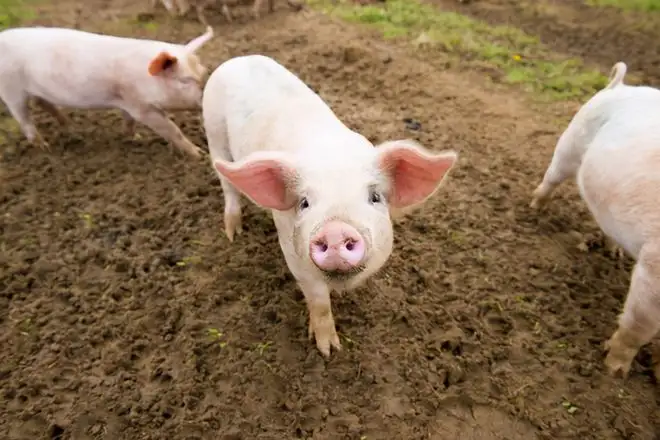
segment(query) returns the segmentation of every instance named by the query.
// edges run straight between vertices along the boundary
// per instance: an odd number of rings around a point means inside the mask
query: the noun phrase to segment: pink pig
[[[161,136],[172,142],[182,151],[196,157],[201,157],[201,150],[189,140],[168,117],[164,111],[173,110],[199,109],[201,104],[202,88],[207,72],[196,54],[197,50],[213,36],[213,31],[209,26],[206,33],[183,45],[144,39],[126,38],[92,33],[66,28],[32,27],[11,29],[0,32],[0,97],[18,123],[28,140],[45,148],[49,147],[30,118],[28,104],[30,98],[44,110],[50,113],[63,125],[68,121],[57,106],[85,109],[120,109],[127,124],[128,135],[134,135],[135,121],[143,123]]]
[[[410,140],[389,141],[375,148],[366,138],[346,127],[320,97],[292,73],[272,59],[261,55],[251,55],[230,59],[218,67],[210,76],[204,91],[202,109],[211,158],[222,184],[225,202],[224,222],[226,235],[233,242],[235,233],[241,233],[241,193],[263,208],[272,210],[281,248],[288,266],[303,292],[309,310],[309,337],[315,337],[317,348],[328,357],[332,348],[341,349],[331,309],[330,292],[354,289],[381,268],[392,253],[393,237],[390,210],[398,210],[421,204],[434,193],[457,160],[457,154],[451,150],[433,154]]]
[[[229,6],[233,6],[238,3],[245,3],[252,1],[252,16],[256,19],[260,18],[260,13],[264,0],[160,0],[163,5],[171,15],[180,17],[185,16],[190,9],[192,2],[196,11],[198,21],[204,25],[208,24],[205,13],[205,10],[210,6],[218,2],[221,4],[221,13],[228,22],[232,22],[233,18]],[[286,0],[288,5],[295,10],[301,10],[304,6],[295,0]],[[273,13],[275,0],[268,0],[268,11]],[[158,3],[158,0],[151,0],[151,8],[154,9]]]
[[[545,203],[554,189],[567,178],[575,176],[581,195],[603,232],[636,260],[628,295],[619,320],[619,327],[606,344],[608,352],[605,363],[610,374],[627,376],[638,350],[653,338],[660,329],[660,207],[656,190],[660,187],[660,90],[644,86],[627,86],[623,82],[627,67],[620,61],[613,67],[609,84],[590,99],[577,113],[559,139],[551,162],[540,185],[535,189],[531,206],[538,207]]]

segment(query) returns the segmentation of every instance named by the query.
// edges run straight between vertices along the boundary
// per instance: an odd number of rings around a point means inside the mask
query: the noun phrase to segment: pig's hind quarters
[[[12,81],[8,81],[0,86],[0,99],[2,99],[13,118],[18,122],[22,132],[31,144],[35,144],[45,150],[49,150],[50,146],[43,138],[36,127],[30,114],[29,104],[30,96],[24,89],[17,87]]]
[[[625,378],[628,374],[632,363],[640,348],[651,341],[660,329],[660,241],[656,241],[645,244],[642,248],[632,273],[629,291],[623,310],[619,317],[619,327],[604,346],[608,353],[604,363],[611,375],[621,374]]]

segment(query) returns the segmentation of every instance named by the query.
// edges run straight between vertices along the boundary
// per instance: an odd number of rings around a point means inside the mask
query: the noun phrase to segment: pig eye
[[[309,204],[308,200],[304,197],[300,200],[299,205],[299,210],[301,210],[301,211],[306,209],[309,208]]]
[[[369,192],[371,193],[370,194],[369,197],[370,203],[374,204],[382,202],[381,201],[381,195],[377,192],[373,190]]]

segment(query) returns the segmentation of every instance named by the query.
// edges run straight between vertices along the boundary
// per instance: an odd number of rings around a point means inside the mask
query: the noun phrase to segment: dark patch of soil
[[[127,140],[117,113],[72,111],[73,124],[61,129],[46,115],[35,112],[39,127],[54,148],[51,155],[29,145],[21,138],[16,148],[4,147],[0,171],[0,430],[10,439],[389,439],[655,439],[660,423],[657,389],[651,380],[650,350],[643,349],[627,382],[604,374],[602,344],[611,335],[627,291],[630,263],[614,261],[591,237],[598,232],[571,184],[564,185],[546,211],[538,215],[528,208],[531,192],[542,176],[559,134],[547,114],[535,111],[516,95],[485,89],[479,77],[446,69],[311,12],[296,13],[279,4],[276,12],[252,22],[247,7],[230,26],[209,12],[218,36],[202,53],[212,68],[232,56],[256,52],[273,56],[316,89],[344,121],[376,142],[409,136],[432,148],[455,148],[462,158],[444,187],[422,210],[397,224],[395,250],[386,268],[365,287],[333,298],[333,309],[345,349],[325,361],[307,337],[306,307],[281,255],[271,218],[251,205],[244,214],[246,233],[230,244],[222,233],[222,200],[219,182],[207,161],[196,162],[176,154],[157,135],[141,128],[142,140]],[[108,1],[88,6],[77,19],[66,1],[52,4],[37,23],[67,25],[78,19],[83,29],[184,41],[204,31],[200,24],[156,15],[161,24],[154,30],[126,28],[141,8]],[[194,143],[206,144],[197,113],[177,115],[176,121]],[[569,413],[566,401],[578,409]]]

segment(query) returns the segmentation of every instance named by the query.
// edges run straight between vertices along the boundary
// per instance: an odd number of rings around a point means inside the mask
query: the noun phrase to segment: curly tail
[[[625,76],[627,71],[627,65],[623,62],[617,62],[612,68],[609,77],[609,81],[608,85],[603,90],[611,89],[615,88],[623,84],[623,80]]]

